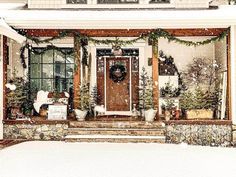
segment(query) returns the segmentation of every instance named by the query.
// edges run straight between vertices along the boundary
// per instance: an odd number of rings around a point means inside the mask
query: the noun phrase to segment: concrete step
[[[129,128],[146,129],[151,129],[164,128],[164,123],[160,122],[150,122],[152,123],[141,121],[80,121],[82,122],[76,121],[70,121],[69,123],[69,127],[72,128],[118,128],[122,129],[121,128],[125,129]]]
[[[67,135],[65,139],[66,142],[103,142],[120,143],[165,143],[165,136],[136,136],[112,135]]]
[[[97,135],[124,135],[141,136],[163,136],[165,135],[165,131],[164,128],[152,129],[145,129],[129,128],[123,129],[125,128],[69,128],[68,131],[68,135],[92,135],[90,134]]]

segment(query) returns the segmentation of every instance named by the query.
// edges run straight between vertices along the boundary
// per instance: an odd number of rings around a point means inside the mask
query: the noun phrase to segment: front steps
[[[148,123],[139,121],[117,121],[107,122],[109,121],[104,122],[100,121],[88,121],[82,122],[74,121],[69,124],[68,134],[65,139],[66,142],[103,142],[126,143],[130,143],[128,142],[137,143],[165,143],[165,127],[159,122]]]

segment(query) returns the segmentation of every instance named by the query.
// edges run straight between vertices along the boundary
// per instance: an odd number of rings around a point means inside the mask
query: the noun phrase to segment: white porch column
[[[231,43],[230,49],[231,57],[230,55],[231,61],[230,65],[231,67],[231,77],[230,75],[231,81],[231,113],[233,124],[236,125],[236,26],[231,26],[230,37],[230,45]]]
[[[3,80],[4,76],[3,71],[3,35],[0,35],[0,140],[3,139],[3,118],[4,114],[3,113],[4,109],[3,106],[3,95],[4,97],[3,93],[4,95],[3,90],[4,89],[3,82],[4,84]]]

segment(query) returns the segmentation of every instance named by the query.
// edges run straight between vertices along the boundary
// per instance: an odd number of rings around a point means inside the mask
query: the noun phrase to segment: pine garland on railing
[[[87,60],[88,56],[87,46],[88,42],[91,42],[98,45],[102,44],[107,45],[117,45],[122,46],[131,45],[140,40],[150,39],[148,40],[153,41],[160,39],[161,38],[167,39],[170,42],[174,42],[182,44],[188,46],[197,46],[209,44],[214,42],[219,41],[226,37],[229,32],[229,28],[224,31],[217,36],[201,41],[196,42],[194,41],[190,41],[181,39],[172,35],[167,31],[159,28],[147,33],[142,33],[139,37],[129,40],[120,40],[119,38],[113,39],[115,40],[109,39],[96,39],[74,31],[75,30],[64,30],[62,31],[56,36],[44,39],[42,39],[35,37],[29,35],[23,31],[18,31],[23,35],[25,35],[27,39],[32,41],[33,42],[38,45],[42,43],[51,43],[51,46],[53,46],[52,41],[54,40],[63,38],[69,36],[76,36],[79,41],[80,41],[83,53],[82,60],[82,64],[87,65],[88,64]],[[24,68],[26,68],[25,60],[25,56],[24,54],[25,50],[30,48],[29,42],[25,42],[27,43],[20,49],[21,55],[20,54],[21,60],[21,62]],[[61,50],[58,47],[57,50]]]

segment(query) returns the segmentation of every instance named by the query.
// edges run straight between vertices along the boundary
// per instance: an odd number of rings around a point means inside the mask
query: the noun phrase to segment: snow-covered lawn
[[[54,142],[38,142],[27,142],[4,149],[0,151],[0,177],[213,177],[236,176],[236,149],[232,148],[200,147],[202,146],[173,145],[167,144],[130,144],[96,143],[76,143]]]

